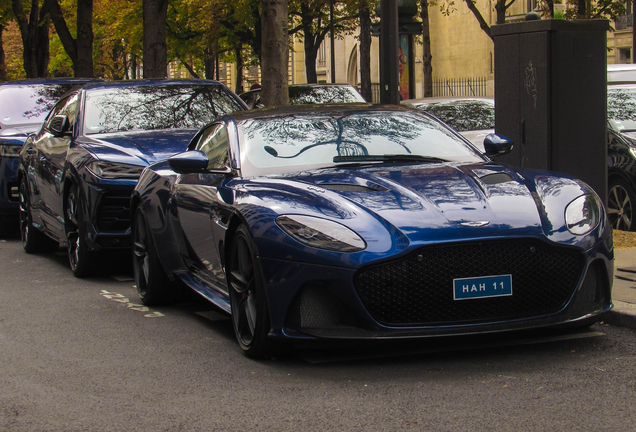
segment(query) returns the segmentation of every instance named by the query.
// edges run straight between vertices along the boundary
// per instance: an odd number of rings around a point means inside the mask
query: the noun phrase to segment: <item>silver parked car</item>
[[[474,145],[483,152],[484,148],[483,140],[489,134],[494,133],[495,124],[494,101],[492,98],[475,97],[432,97],[434,98],[412,99],[403,101],[402,104],[414,107],[432,114],[459,132]]]

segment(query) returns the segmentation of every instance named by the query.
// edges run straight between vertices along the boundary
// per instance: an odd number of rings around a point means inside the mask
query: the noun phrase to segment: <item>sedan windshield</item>
[[[86,101],[86,110],[84,119],[85,133],[90,134],[146,130],[199,128],[213,120],[218,116],[243,109],[233,96],[221,85],[166,85],[164,86],[147,86],[98,89],[87,92]]]
[[[254,120],[249,118],[238,124],[238,139],[243,143],[241,165],[244,175],[270,174],[336,166],[384,163],[416,163],[440,161],[464,162],[471,161],[483,161],[482,157],[445,126],[427,116],[411,111],[350,111],[342,113],[323,113],[307,116],[288,114]]]
[[[48,113],[60,98],[64,94],[78,84],[37,84],[20,86],[11,85],[0,88],[0,122],[5,125],[13,125],[36,124],[42,123]]]

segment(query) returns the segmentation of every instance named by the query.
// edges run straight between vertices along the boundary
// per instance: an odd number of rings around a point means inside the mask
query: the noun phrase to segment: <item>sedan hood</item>
[[[249,183],[260,191],[252,190],[252,195],[277,195],[277,214],[312,214],[316,216],[338,219],[370,242],[369,250],[373,249],[373,241],[380,245],[386,241],[376,237],[378,232],[392,232],[405,240],[407,244],[423,244],[448,240],[500,237],[503,231],[508,236],[539,237],[570,244],[580,241],[564,228],[565,206],[580,195],[593,192],[583,184],[571,178],[541,171],[515,170],[510,167],[491,163],[477,164],[443,164],[389,166],[385,165],[351,170],[331,169],[282,177],[257,179],[256,183],[265,182],[270,184],[256,187],[254,178]],[[387,250],[381,246],[376,252]]]
[[[82,138],[80,144],[96,157],[101,160],[139,165],[148,165],[158,161],[164,160],[177,153],[185,151],[190,141],[197,131],[196,129],[182,129],[176,130],[143,131],[89,135]]]

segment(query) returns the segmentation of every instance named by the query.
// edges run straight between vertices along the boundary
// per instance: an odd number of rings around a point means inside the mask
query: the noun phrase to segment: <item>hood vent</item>
[[[492,185],[509,182],[514,181],[514,180],[509,174],[501,172],[503,173],[495,173],[486,175],[479,178],[483,183],[488,185]]]

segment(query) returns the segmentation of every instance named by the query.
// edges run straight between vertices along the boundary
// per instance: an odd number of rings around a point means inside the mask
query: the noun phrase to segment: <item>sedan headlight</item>
[[[18,158],[22,147],[21,145],[0,145],[0,157],[14,158]]]
[[[124,178],[128,179],[133,178],[138,179],[145,166],[132,165],[128,164],[100,161],[93,161],[87,165],[87,169],[97,177],[108,179],[120,179]]]
[[[565,220],[567,228],[570,232],[576,235],[582,235],[588,233],[598,225],[600,212],[598,200],[592,195],[584,195],[575,199],[566,207],[565,214]]]
[[[295,239],[302,243],[312,247],[334,251],[345,252],[355,252],[360,251],[366,248],[366,244],[363,239],[350,229],[338,223],[328,220],[310,216],[294,215],[289,215],[285,216],[279,216],[276,220],[277,224],[286,232]]]

